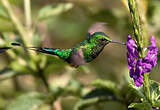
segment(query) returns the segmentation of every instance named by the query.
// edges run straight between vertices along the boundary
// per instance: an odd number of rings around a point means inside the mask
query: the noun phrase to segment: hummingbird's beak
[[[121,42],[117,41],[113,41],[112,39],[111,43],[115,43],[123,45],[126,45],[126,43]]]

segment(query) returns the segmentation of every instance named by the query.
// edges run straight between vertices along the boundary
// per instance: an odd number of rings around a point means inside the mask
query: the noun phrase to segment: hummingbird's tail
[[[12,46],[19,46],[25,49],[36,51],[42,53],[48,54],[55,55],[61,58],[62,59],[66,60],[69,56],[71,51],[73,50],[71,49],[64,49],[52,48],[38,47],[27,47],[22,45],[18,43],[11,43]]]
[[[56,49],[49,48],[35,47],[28,47],[24,46],[19,43],[11,43],[12,46],[8,47],[10,46],[6,47],[1,47],[0,49],[0,53],[3,53],[7,51],[8,50],[12,49],[16,46],[17,47],[21,47],[25,49],[32,50],[43,53],[52,54],[54,54],[53,51],[54,50]],[[14,46],[14,47],[13,48],[13,46]],[[51,50],[52,50],[52,51],[51,52]]]
[[[115,43],[123,45],[126,45],[126,43],[121,42],[112,40],[111,43]]]
[[[52,52],[56,49],[51,48],[47,48],[39,47],[28,47],[24,46],[19,43],[11,43],[12,46],[17,46],[21,47],[25,49],[31,50],[43,53],[51,54],[55,54]]]

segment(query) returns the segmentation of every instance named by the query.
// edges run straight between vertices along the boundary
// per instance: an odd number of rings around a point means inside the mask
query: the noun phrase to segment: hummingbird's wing
[[[92,37],[90,36],[96,32],[105,32],[106,30],[106,24],[108,23],[101,22],[97,22],[93,24],[89,27],[88,31],[87,35],[88,33],[88,37]]]
[[[86,62],[84,58],[82,49],[79,50],[72,55],[71,56],[70,61],[71,65],[72,65],[76,67],[80,66],[78,65],[82,65],[86,64]]]

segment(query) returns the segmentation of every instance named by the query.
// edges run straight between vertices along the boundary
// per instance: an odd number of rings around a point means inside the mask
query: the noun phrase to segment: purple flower
[[[152,68],[156,66],[157,62],[158,47],[157,49],[156,44],[154,37],[152,36],[150,40],[151,40],[151,45],[147,47],[148,51],[147,55],[143,59],[138,57],[138,51],[136,43],[133,39],[132,40],[130,35],[128,35],[127,40],[127,44],[126,42],[127,48],[127,55],[128,67],[130,72],[128,73],[130,73],[130,77],[133,78],[135,83],[137,87],[141,86],[143,83],[143,77],[144,79],[143,75],[144,73],[151,72]]]
[[[143,75],[139,75],[141,76],[137,77],[137,79],[133,78],[135,83],[137,87],[141,86],[143,83],[143,79],[144,79]]]
[[[156,46],[155,38],[153,36],[149,39],[151,40],[151,45],[147,47],[148,51],[148,52],[145,58],[144,57],[145,62],[147,62],[151,64],[153,68],[154,67],[155,67],[157,63],[157,59],[158,49]]]
[[[132,37],[129,35],[128,34],[127,40],[127,44],[126,42],[127,47],[127,51],[128,49],[127,54],[128,68],[130,68],[130,69],[134,67],[137,61],[136,62],[136,58],[138,58],[138,53],[137,46],[134,40],[130,38]]]
[[[134,57],[138,57],[138,54],[136,42],[132,39],[131,40],[131,36],[129,34],[127,38],[127,44],[126,42],[127,46],[127,49],[129,53],[130,54]]]
[[[143,73],[151,72],[152,66],[150,63],[146,63],[143,59],[138,59],[136,66],[138,68],[139,66],[142,70],[142,74]]]
[[[128,51],[127,54],[127,58],[128,64],[128,68],[133,68],[135,65],[137,61],[135,56],[134,58]]]

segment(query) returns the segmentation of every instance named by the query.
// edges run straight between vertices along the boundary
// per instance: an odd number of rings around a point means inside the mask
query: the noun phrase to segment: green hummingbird
[[[77,67],[81,65],[83,65],[90,62],[96,58],[102,51],[107,44],[112,43],[116,43],[120,44],[125,45],[125,43],[123,43],[111,40],[105,33],[101,32],[94,32],[93,34],[89,33],[87,34],[87,38],[83,41],[79,43],[72,48],[68,49],[48,48],[42,47],[27,47],[23,46],[18,43],[11,43],[11,45],[16,46],[21,46],[27,49],[33,50],[39,52],[47,54],[55,55],[72,65],[72,66]],[[14,48],[12,47],[2,47],[4,48],[0,48],[0,53],[5,51],[6,50]]]

